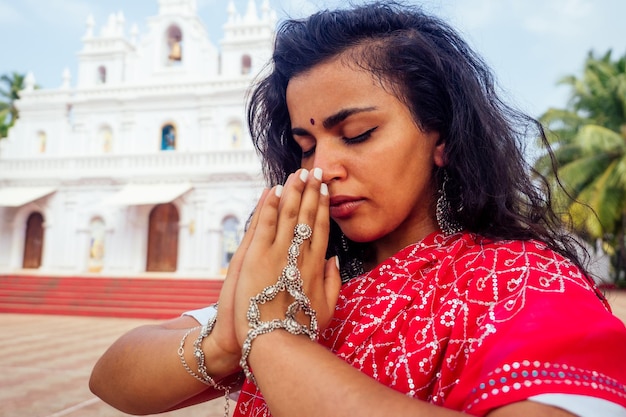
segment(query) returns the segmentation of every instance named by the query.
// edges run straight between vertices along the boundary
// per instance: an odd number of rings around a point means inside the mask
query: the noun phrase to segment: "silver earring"
[[[364,273],[363,260],[363,255],[361,252],[358,256],[354,253],[355,251],[351,248],[347,238],[342,231],[341,236],[342,256],[340,256],[341,265],[340,268],[340,274],[342,283],[346,283],[351,279],[361,275]]]
[[[436,219],[439,227],[446,236],[448,236],[459,232],[463,230],[463,226],[457,220],[453,209],[447,196],[447,192],[446,188],[449,178],[446,170],[444,171],[443,180],[438,193],[439,195],[436,206]]]

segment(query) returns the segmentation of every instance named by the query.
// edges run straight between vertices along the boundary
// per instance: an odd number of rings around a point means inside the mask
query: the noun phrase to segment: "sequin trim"
[[[472,390],[471,395],[475,397],[467,407],[468,411],[479,403],[492,397],[535,386],[546,385],[560,386],[561,385],[585,387],[609,392],[622,398],[626,398],[626,386],[614,379],[598,372],[581,369],[563,364],[544,363],[525,360],[521,362],[514,362],[497,368],[489,374],[489,379]]]

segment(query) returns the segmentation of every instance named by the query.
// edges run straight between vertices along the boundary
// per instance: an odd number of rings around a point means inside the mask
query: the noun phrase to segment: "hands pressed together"
[[[277,186],[265,191],[261,197],[247,231],[237,251],[233,257],[220,295],[218,319],[212,334],[207,341],[220,351],[223,365],[233,371],[237,370],[244,342],[250,329],[247,313],[250,305],[250,299],[267,287],[276,283],[286,264],[296,225],[301,224],[310,225],[312,236],[302,242],[297,259],[303,289],[315,311],[320,330],[326,327],[332,317],[337,300],[341,283],[335,258],[325,260],[329,229],[329,199],[327,185],[322,183],[322,173],[320,169],[309,171],[302,169],[290,175],[284,186]],[[260,305],[261,321],[270,321],[274,319],[285,319],[285,313],[294,300],[287,291],[282,291],[271,301]],[[300,324],[309,325],[308,318],[301,312],[297,317]],[[228,373],[226,368],[219,373]]]
[[[234,382],[241,371],[242,346],[250,328],[246,315],[250,305],[250,299],[267,287],[276,283],[288,259],[288,250],[294,235],[294,228],[299,222],[309,225],[312,231],[311,237],[302,242],[296,261],[301,274],[303,290],[317,314],[318,327],[323,330],[329,322],[336,304],[341,283],[335,259],[325,260],[329,226],[329,199],[327,186],[321,182],[322,170],[316,169],[312,171],[300,170],[290,175],[284,186],[277,186],[263,192],[244,238],[232,259],[220,296],[217,319],[212,331],[202,342],[206,371],[215,381]],[[187,363],[195,364],[193,341],[200,333],[196,320],[189,316],[182,316],[163,323],[146,325],[130,330],[111,345],[94,366],[90,380],[90,389],[104,401],[121,410],[133,414],[152,414],[196,404],[224,394],[191,377],[181,364],[179,355],[181,340],[188,339],[183,354]],[[285,319],[287,308],[294,301],[287,291],[282,291],[271,301],[260,306],[261,320]],[[301,312],[295,317],[303,325],[308,325],[308,317]],[[286,336],[306,341],[308,337],[304,335],[294,336],[284,332]]]

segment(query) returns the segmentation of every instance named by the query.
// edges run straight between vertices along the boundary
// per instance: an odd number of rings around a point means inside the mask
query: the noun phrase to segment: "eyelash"
[[[365,141],[370,138],[371,134],[379,127],[377,126],[370,129],[361,134],[354,137],[348,138],[343,138],[344,142],[348,145],[352,145],[361,143]],[[305,159],[313,155],[315,150],[315,146],[307,151],[302,151],[302,158]]]

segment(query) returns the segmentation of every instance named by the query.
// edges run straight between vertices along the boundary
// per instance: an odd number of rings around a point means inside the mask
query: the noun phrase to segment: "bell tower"
[[[197,0],[158,0],[159,8],[159,15],[170,15],[191,16],[195,16],[197,13]]]
[[[125,37],[125,19],[121,11],[110,15],[107,22],[102,26],[99,36],[94,35],[95,22],[91,14],[86,20],[86,32],[83,38],[83,49],[79,52],[78,87],[86,87],[109,84],[119,84],[126,81],[126,70],[128,66],[129,57],[135,50],[135,45]]]
[[[228,19],[223,28],[224,36],[221,42],[222,57],[221,74],[231,76],[254,74],[258,73],[270,57],[274,30],[277,18],[275,12],[270,9],[269,0],[262,0],[260,11],[258,10],[256,0],[248,0],[246,11],[243,15],[238,13],[233,0],[229,0],[228,9]]]

